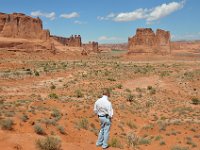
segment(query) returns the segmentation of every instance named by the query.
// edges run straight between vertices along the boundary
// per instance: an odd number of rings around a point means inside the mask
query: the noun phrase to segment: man
[[[106,90],[103,90],[103,94],[102,98],[99,99],[95,102],[94,107],[94,111],[98,116],[100,120],[101,126],[100,133],[99,131],[98,139],[96,143],[96,146],[102,146],[103,150],[104,149],[108,148],[108,143],[107,143],[109,138],[111,122],[111,119],[113,115],[113,111],[111,102],[108,99],[109,96],[110,98],[110,91],[108,89],[104,89]]]

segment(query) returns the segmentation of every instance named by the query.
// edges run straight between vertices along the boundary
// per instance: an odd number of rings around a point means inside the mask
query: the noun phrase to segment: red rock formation
[[[81,37],[82,36],[78,35],[73,36],[72,34],[72,36],[68,38],[64,37],[55,36],[51,36],[53,39],[64,45],[72,47],[81,47],[82,46]]]
[[[33,18],[24,14],[18,13],[8,14],[0,13],[0,35],[1,37],[16,38],[31,39],[35,39],[48,40],[50,36],[50,34],[48,30],[43,30],[42,23],[42,21],[38,18]]]
[[[23,49],[28,51],[32,51],[42,49],[48,49],[52,50],[53,47],[50,45],[52,45],[50,41],[50,32],[47,30],[43,30],[43,27],[41,19],[37,18],[33,18],[24,14],[20,13],[16,13],[10,14],[0,13],[0,48],[15,49]]]
[[[157,29],[156,34],[156,35],[157,51],[163,53],[171,53],[170,42],[170,33],[169,31],[165,31],[160,29]]]
[[[179,42],[171,42],[171,49],[174,50],[180,50],[182,45],[184,45],[180,43],[182,42],[177,41]]]
[[[76,47],[81,47],[82,46],[81,37],[80,35],[76,35],[74,36],[72,35],[69,39],[68,37],[68,42],[66,44],[67,46]]]
[[[89,44],[84,44],[83,47],[89,52],[99,52],[98,42],[93,42],[95,41],[91,42],[87,43]]]
[[[136,30],[136,35],[131,38],[128,39],[128,47],[130,54],[131,52],[138,53],[170,53],[170,32],[159,29],[156,31],[156,35],[151,28],[140,28]]]

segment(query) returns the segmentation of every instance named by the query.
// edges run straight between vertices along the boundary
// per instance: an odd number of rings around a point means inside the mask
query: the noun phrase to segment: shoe
[[[109,147],[108,145],[107,147],[103,148],[103,150],[106,149],[110,148]]]
[[[99,145],[95,145],[98,147],[101,147],[102,145],[103,144]]]

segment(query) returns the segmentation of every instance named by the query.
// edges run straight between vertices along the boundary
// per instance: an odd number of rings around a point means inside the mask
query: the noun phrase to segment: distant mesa
[[[44,30],[43,27],[42,20],[39,18],[33,18],[24,14],[20,13],[7,14],[5,13],[0,13],[0,48],[3,49],[18,51],[24,51],[28,52],[44,50],[50,50],[54,53],[56,53],[56,46],[58,42],[59,44],[60,45],[70,47],[76,47],[80,49],[80,54],[83,49],[84,49],[84,56],[86,53],[93,52],[98,52],[98,43],[96,42],[91,42],[87,44],[82,44],[81,36],[79,35],[72,35],[69,37],[63,37],[52,35],[51,35],[49,30]]]
[[[81,36],[79,35],[72,35],[69,37],[62,37],[53,35],[53,36],[50,37],[57,41],[61,44],[65,46],[74,47],[82,47],[84,49],[82,53],[82,55],[86,55],[91,52],[95,52],[97,53],[101,51],[99,51],[98,42],[92,41],[91,43],[91,41],[88,43],[84,43],[83,45],[81,38]]]
[[[128,47],[129,53],[156,53],[165,54],[169,54],[171,53],[170,42],[171,44],[170,37],[170,32],[165,30],[157,29],[156,33],[150,28],[138,28],[136,32],[136,35],[130,38],[128,38]]]
[[[55,40],[62,44],[63,45],[71,47],[81,47],[82,45],[81,36],[79,35],[72,35],[68,38],[69,37],[64,37],[52,35],[51,37]]]
[[[16,13],[10,14],[0,13],[0,48],[2,49],[15,50],[13,51],[19,50],[23,50],[27,52],[43,50],[50,50],[56,54],[56,48],[57,44],[62,46],[73,47],[77,47],[84,56],[92,52],[98,53],[100,50],[98,42],[82,43],[81,35],[73,35],[69,37],[63,37],[51,35],[49,30],[44,30],[43,27],[42,20],[39,18],[33,18],[24,14],[20,13]],[[136,35],[128,39],[128,47],[129,53],[153,53],[170,54],[171,52],[170,32],[158,29],[155,34],[151,28],[137,28]]]
[[[96,52],[96,53],[100,52],[100,51],[99,47],[98,42],[92,41],[93,42],[90,41],[89,43],[85,44],[83,44],[83,48],[87,50],[89,53],[92,52]]]

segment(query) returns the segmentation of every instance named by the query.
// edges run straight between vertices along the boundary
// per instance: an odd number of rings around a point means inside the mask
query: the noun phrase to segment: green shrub
[[[158,141],[162,139],[163,137],[160,135],[159,135],[155,137],[155,141]]]
[[[112,81],[116,81],[117,80],[112,77],[110,77],[106,80]]]
[[[25,122],[30,118],[25,114],[21,116],[21,120],[24,122]]]
[[[126,87],[125,92],[131,93],[131,90],[127,88]]]
[[[36,141],[36,145],[39,150],[61,150],[61,140],[59,138],[51,136],[49,136],[44,139],[40,139]]]
[[[4,113],[5,117],[13,117],[15,114],[15,112],[13,111],[7,111]]]
[[[172,150],[190,150],[186,147],[175,146],[170,149]]]
[[[61,118],[61,116],[62,116],[60,111],[57,109],[53,109],[51,113],[51,117],[52,116],[56,118]]]
[[[127,125],[132,129],[137,129],[137,127],[133,122],[129,121],[128,123],[127,121]]]
[[[54,93],[50,93],[52,94],[49,94],[49,98],[54,99],[58,99],[58,95]]]
[[[151,130],[150,129],[152,130],[154,128],[154,124],[151,123],[146,125],[141,129],[147,130]]]
[[[9,119],[4,119],[6,120],[2,120],[1,123],[1,128],[4,130],[12,130],[13,128],[14,123],[13,120]]]
[[[45,123],[46,127],[50,125],[54,125],[55,126],[56,125],[56,121],[58,120],[54,119],[50,119],[46,118],[41,121],[44,123]]]
[[[192,98],[191,102],[192,100],[192,104],[196,105],[200,104],[200,99],[196,98]]]
[[[151,86],[148,86],[147,89],[151,95],[156,94],[156,89]]]
[[[139,138],[133,133],[129,133],[127,136],[127,142],[130,147],[133,147],[139,144],[138,143]]]
[[[122,84],[118,84],[115,86],[119,89],[122,89],[123,85],[122,87]]]
[[[152,86],[149,86],[148,85],[147,90],[150,90],[154,88]]]
[[[57,128],[61,134],[66,134],[65,130],[63,126],[58,126]]]
[[[156,89],[154,87],[151,91],[150,89],[150,94],[152,95],[156,94]]]
[[[34,131],[38,134],[40,135],[44,135],[45,133],[43,128],[38,124],[37,123],[34,127]]]
[[[168,71],[164,71],[160,73],[160,77],[163,77],[161,78],[168,76],[170,76],[170,72]]]
[[[149,138],[145,137],[146,138],[142,138],[139,140],[139,144],[142,145],[147,145],[151,143],[151,140]]]
[[[75,96],[78,98],[82,98],[83,96],[83,94],[80,89],[79,89],[75,91]]]
[[[34,70],[34,72],[35,76],[39,76],[40,75],[38,71],[36,70]]]
[[[160,145],[166,145],[165,141],[160,141]]]
[[[83,129],[87,130],[89,127],[89,121],[85,118],[81,119],[78,123],[79,124],[77,124],[79,129]]]
[[[112,138],[110,142],[109,141],[109,146],[112,147],[119,148],[123,148],[123,147],[120,141],[116,138]]]
[[[148,102],[147,100],[145,104],[147,108],[148,108],[153,106],[153,102],[149,101]]]
[[[52,82],[51,84],[51,88],[50,86],[51,90],[56,89],[56,87]]]
[[[161,131],[165,131],[167,126],[167,122],[166,124],[164,121],[161,121],[157,122],[160,132]]]
[[[141,93],[142,91],[142,89],[138,87],[136,89],[137,92]]]
[[[126,99],[128,100],[126,101],[133,102],[135,96],[133,94],[129,93],[128,94]]]
[[[28,75],[32,75],[32,73],[31,69],[26,69],[26,74]]]

